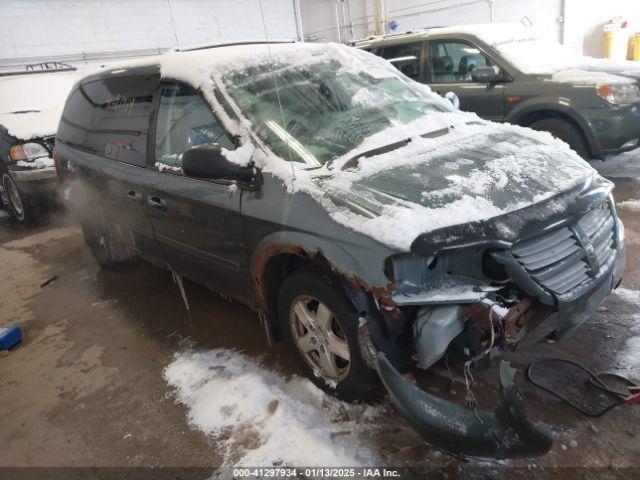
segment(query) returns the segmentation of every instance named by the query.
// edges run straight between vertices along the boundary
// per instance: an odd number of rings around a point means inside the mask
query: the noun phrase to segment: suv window
[[[155,153],[156,165],[161,169],[180,170],[182,154],[187,150],[195,146],[207,144],[218,144],[222,147],[231,150],[235,150],[235,145],[212,113],[209,106],[195,89],[184,84],[170,84],[162,87],[156,123],[155,140]]]
[[[422,54],[422,42],[418,42],[414,43],[388,46],[382,48],[379,55],[381,56],[390,62],[405,75],[416,80],[420,77],[420,61]]]
[[[63,141],[108,158],[143,167],[146,163],[146,154],[147,134],[152,104],[153,95],[158,85],[159,79],[158,75],[139,75],[102,79],[83,83],[72,93],[66,105],[59,127],[59,138]]]
[[[488,59],[482,54],[478,48],[466,42],[458,41],[431,41],[429,50],[430,52],[430,82],[435,83],[443,83],[472,82],[471,73],[475,68],[482,68],[490,65]]]

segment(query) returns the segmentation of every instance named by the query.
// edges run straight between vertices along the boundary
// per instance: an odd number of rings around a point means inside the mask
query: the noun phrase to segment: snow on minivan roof
[[[210,72],[210,66],[222,63],[231,64],[244,59],[267,57],[284,53],[320,50],[326,47],[327,43],[307,43],[295,42],[279,43],[253,43],[215,46],[210,48],[182,51],[171,51],[157,55],[111,63],[106,67],[102,67],[88,72],[85,78],[93,75],[109,73],[118,74],[124,72],[128,69],[149,66],[160,66],[162,77],[193,81],[197,85],[205,72]]]

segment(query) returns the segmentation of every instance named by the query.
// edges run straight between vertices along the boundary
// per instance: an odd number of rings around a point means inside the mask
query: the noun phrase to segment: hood
[[[322,189],[337,202],[342,210],[337,213],[344,223],[385,243],[407,251],[416,236],[450,226],[478,222],[523,209],[550,199],[573,188],[595,174],[594,170],[565,144],[545,133],[510,125],[473,121],[449,130],[433,138],[413,138],[406,145],[392,151],[359,160],[357,167],[351,171],[340,171],[320,181]],[[515,233],[506,228],[500,234],[505,239],[513,238]],[[557,209],[562,210],[565,204],[558,204]]]
[[[627,74],[618,71],[613,67],[608,70],[589,70],[587,65],[583,68],[571,68],[561,70],[551,75],[545,75],[549,80],[561,83],[568,83],[586,85],[611,84],[624,84],[633,83],[640,79],[640,72],[627,72]]]
[[[618,61],[607,59],[601,59],[589,58],[589,62],[584,62],[586,63],[576,68],[584,71],[596,73],[597,72],[624,77],[640,80],[640,67],[639,62],[633,61]]]
[[[25,111],[0,114],[0,126],[4,127],[10,135],[20,140],[28,140],[34,138],[38,138],[55,135],[61,115],[63,109],[52,109],[41,111],[37,110],[31,111]]]
[[[54,72],[56,71],[12,76],[0,78],[0,126],[5,128],[13,137],[22,140],[52,135],[56,133],[59,121],[68,93],[77,80],[76,72]]]

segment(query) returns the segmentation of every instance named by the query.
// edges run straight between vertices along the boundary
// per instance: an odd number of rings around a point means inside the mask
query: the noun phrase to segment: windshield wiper
[[[405,146],[411,142],[411,138],[407,138],[381,147],[374,148],[358,154],[346,161],[340,170],[348,170],[357,167],[361,159],[378,155],[392,151]],[[418,135],[422,138],[435,138],[449,133],[451,127],[447,127]]]

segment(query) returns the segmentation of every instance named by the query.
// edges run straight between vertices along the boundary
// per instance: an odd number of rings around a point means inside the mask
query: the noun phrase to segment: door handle
[[[128,198],[135,201],[140,204],[142,205],[144,201],[144,196],[142,193],[136,192],[130,189],[127,193]]]
[[[149,206],[158,209],[162,211],[166,211],[167,209],[167,204],[166,200],[160,198],[155,196],[150,196],[147,201]]]

